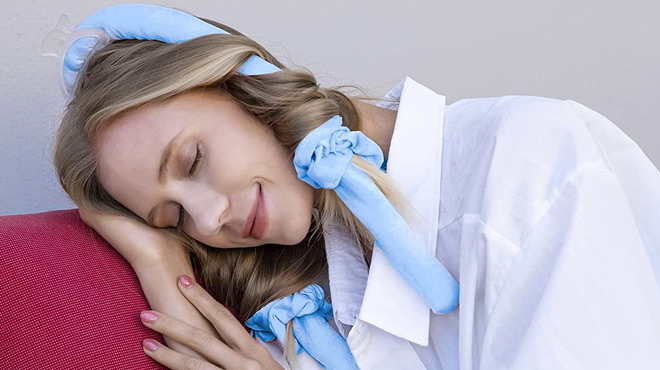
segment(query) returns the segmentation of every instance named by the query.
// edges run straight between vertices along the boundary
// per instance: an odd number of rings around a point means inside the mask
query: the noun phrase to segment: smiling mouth
[[[248,234],[250,237],[252,233],[256,224],[257,213],[258,211],[258,207],[259,199],[257,202],[257,212],[256,210],[253,218],[252,223]]]
[[[254,202],[251,210],[246,221],[242,234],[243,238],[247,238],[251,233],[252,229],[254,226],[256,219],[257,211],[260,200],[260,195],[261,187],[262,186],[258,185],[258,189],[257,196]]]
[[[250,232],[250,236],[255,239],[258,240],[262,239],[267,231],[269,222],[267,210],[266,205],[266,200],[260,186],[259,187],[259,195],[257,207],[254,219],[253,226]]]

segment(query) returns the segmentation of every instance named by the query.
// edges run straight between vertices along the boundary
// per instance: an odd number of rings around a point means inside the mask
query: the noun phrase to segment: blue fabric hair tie
[[[294,164],[299,178],[315,188],[324,188],[333,189],[356,217],[370,230],[376,239],[376,246],[382,248],[390,263],[397,271],[426,302],[435,313],[445,313],[453,311],[458,303],[459,289],[458,284],[443,265],[432,255],[425,253],[406,222],[368,176],[351,162],[353,154],[358,154],[378,168],[383,162],[384,158],[380,147],[360,131],[351,131],[343,125],[341,116],[336,115],[310,133],[300,142],[295,151]]]
[[[277,339],[281,345],[285,345],[286,326],[288,322],[293,320],[293,331],[296,353],[305,351],[327,369],[358,369],[351,352],[343,337],[342,337],[329,326],[328,321],[332,316],[332,306],[324,300],[324,290],[319,286],[313,283],[297,293],[271,302],[263,307],[246,322],[246,326],[252,329],[252,335],[266,341]]]

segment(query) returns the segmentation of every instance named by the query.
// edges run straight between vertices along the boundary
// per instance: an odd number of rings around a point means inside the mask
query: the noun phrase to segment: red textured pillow
[[[144,354],[141,347],[141,340],[150,336],[164,343],[162,335],[142,325],[139,318],[140,310],[150,309],[136,276],[129,263],[94,231],[83,223],[76,209],[0,217],[0,369],[166,369]]]

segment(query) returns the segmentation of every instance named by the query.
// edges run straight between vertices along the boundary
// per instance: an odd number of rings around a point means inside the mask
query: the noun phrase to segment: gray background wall
[[[101,7],[130,2],[139,2],[176,7],[232,26],[261,43],[286,64],[306,67],[314,73],[322,85],[356,84],[377,95],[382,95],[407,75],[446,97],[448,104],[463,98],[508,95],[534,95],[575,100],[607,116],[639,145],[656,166],[660,168],[660,119],[654,110],[660,106],[660,6],[656,0],[615,1],[611,0],[496,1],[422,0],[249,1],[113,1],[47,0],[19,1],[0,0],[0,64],[0,215],[37,212],[74,207],[60,188],[50,162],[51,141],[64,103],[58,88],[53,59],[39,56],[39,47],[44,36],[53,28],[62,13],[66,13],[74,25]]]

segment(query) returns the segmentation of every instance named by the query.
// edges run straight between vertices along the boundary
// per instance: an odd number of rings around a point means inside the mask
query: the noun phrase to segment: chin
[[[305,238],[309,232],[311,227],[311,219],[306,222],[302,222],[292,225],[294,229],[289,231],[287,234],[287,240],[282,244],[287,245],[296,245],[302,242]]]
[[[302,242],[305,238],[307,234],[308,233],[297,233],[295,234],[289,235],[289,238],[283,243],[281,244],[286,245],[296,245]]]

